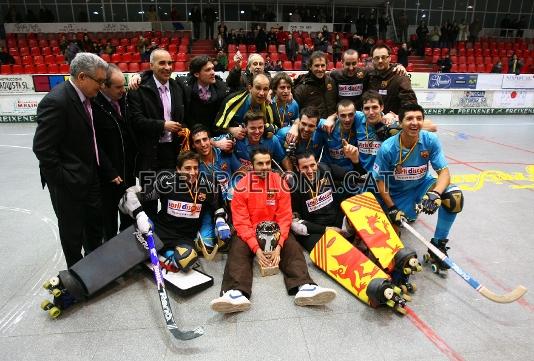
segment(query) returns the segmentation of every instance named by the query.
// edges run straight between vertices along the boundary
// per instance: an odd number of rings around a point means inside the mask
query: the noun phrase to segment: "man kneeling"
[[[253,276],[252,263],[255,254],[261,266],[268,267],[279,266],[284,276],[284,280],[288,294],[295,295],[295,303],[300,306],[317,305],[323,305],[334,299],[336,295],[335,290],[320,287],[315,284],[308,273],[306,262],[301,249],[294,237],[289,232],[292,219],[291,201],[287,186],[278,174],[271,172],[271,155],[267,150],[259,149],[252,154],[253,171],[247,174],[235,187],[233,200],[231,205],[234,224],[238,238],[231,243],[222,283],[221,296],[211,302],[211,308],[217,312],[228,313],[249,310]],[[268,256],[261,249],[257,239],[255,231],[258,224],[265,221],[277,222],[280,229],[280,237],[277,245],[273,252]]]

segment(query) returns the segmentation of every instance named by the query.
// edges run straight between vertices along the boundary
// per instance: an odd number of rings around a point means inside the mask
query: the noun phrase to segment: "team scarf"
[[[247,99],[249,95],[249,91],[245,91],[238,93],[227,101],[223,110],[218,116],[216,123],[216,127],[222,129],[227,129],[231,121],[244,104]],[[280,126],[275,114],[270,104],[262,103],[261,106],[261,110],[266,118],[266,123],[275,125]]]

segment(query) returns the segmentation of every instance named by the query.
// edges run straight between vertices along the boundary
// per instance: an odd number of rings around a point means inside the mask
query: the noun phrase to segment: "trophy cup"
[[[280,236],[280,229],[279,225],[275,222],[269,221],[265,221],[258,224],[256,228],[256,235],[259,245],[262,249],[266,257],[270,259],[272,254],[278,243]],[[260,272],[263,277],[273,275],[279,272],[279,266],[263,267],[258,261]]]

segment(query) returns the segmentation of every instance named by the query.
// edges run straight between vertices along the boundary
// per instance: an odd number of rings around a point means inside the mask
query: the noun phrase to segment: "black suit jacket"
[[[158,90],[151,71],[145,71],[142,76],[140,88],[136,90],[131,90],[128,92],[127,101],[129,107],[128,118],[133,128],[138,144],[138,148],[139,152],[136,163],[137,172],[138,171],[155,169],[157,162],[157,149],[159,140],[164,131],[164,112],[159,90]],[[181,79],[169,79],[169,86],[171,97],[171,104],[172,108],[171,115],[173,121],[179,122],[185,127],[189,127],[186,94],[185,86]]]
[[[40,102],[37,109],[37,121],[38,125],[33,140],[33,150],[39,161],[42,185],[69,191],[74,197],[82,198],[86,195],[89,185],[93,183],[97,176],[97,165],[94,150],[93,135],[90,120],[75,89],[68,80],[52,89]]]
[[[134,162],[136,150],[134,139],[130,124],[128,124],[126,115],[127,111],[124,96],[119,102],[121,113],[119,114],[103,94],[99,93],[96,97],[92,99],[93,118],[97,141],[100,151],[101,165],[107,166],[100,169],[100,176],[103,184],[108,184],[119,175],[124,181],[123,185],[128,186],[135,184]]]

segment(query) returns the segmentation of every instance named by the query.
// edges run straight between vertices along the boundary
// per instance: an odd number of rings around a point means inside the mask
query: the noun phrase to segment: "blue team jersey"
[[[400,140],[401,132],[383,142],[377,154],[373,169],[373,175],[376,180],[385,180],[387,176],[388,180],[386,182],[391,193],[399,193],[409,191],[414,189],[423,183],[429,178],[434,178],[429,172],[429,163],[436,172],[448,166],[438,138],[436,134],[421,130],[419,136],[418,142],[410,155],[402,164],[401,168],[397,167],[399,162]],[[406,157],[410,149],[402,148],[402,158]]]
[[[354,118],[354,123],[352,129],[348,132],[342,132],[340,126],[340,122],[337,120],[331,135],[324,131],[322,129],[324,123],[324,119],[320,120],[317,131],[320,135],[321,144],[324,144],[324,150],[321,162],[328,164],[335,164],[342,167],[346,170],[349,171],[353,170],[353,165],[350,159],[346,158],[345,157],[343,152],[342,139],[344,139],[350,144],[358,147],[358,141],[357,137],[356,124],[365,123],[365,117],[364,112],[356,111]]]
[[[367,124],[365,117],[362,122],[362,118],[356,119],[356,115],[355,117],[354,126],[357,136],[358,141],[359,157],[360,162],[362,166],[367,172],[371,172],[373,167],[378,149],[382,146],[382,141],[377,139],[376,130],[375,126]]]
[[[220,185],[224,198],[227,199],[228,189],[233,188],[237,180],[231,176],[241,167],[241,165],[235,154],[222,152],[220,148],[212,147],[214,158],[213,164],[208,164],[201,160],[199,167],[199,172],[207,177],[212,182]]]
[[[247,137],[241,140],[237,141],[234,148],[234,152],[241,165],[246,167],[250,170],[252,169],[251,156],[252,152],[258,149],[262,148],[268,150],[271,154],[273,159],[280,164],[285,157],[285,152],[276,136],[274,136],[270,139],[261,138],[259,144],[250,145]]]
[[[320,154],[322,149],[321,137],[316,130],[312,135],[310,139],[306,141],[299,140],[296,145],[296,149],[295,154],[307,152],[312,152],[315,156],[316,160],[319,159]],[[287,133],[288,133],[291,128],[290,125],[281,129],[275,134],[278,139],[280,144],[284,146]]]
[[[282,127],[291,126],[294,122],[299,116],[299,106],[297,102],[293,99],[290,103],[286,104],[282,104],[278,105],[276,102],[276,97],[271,101],[274,107],[278,113],[279,117]]]

